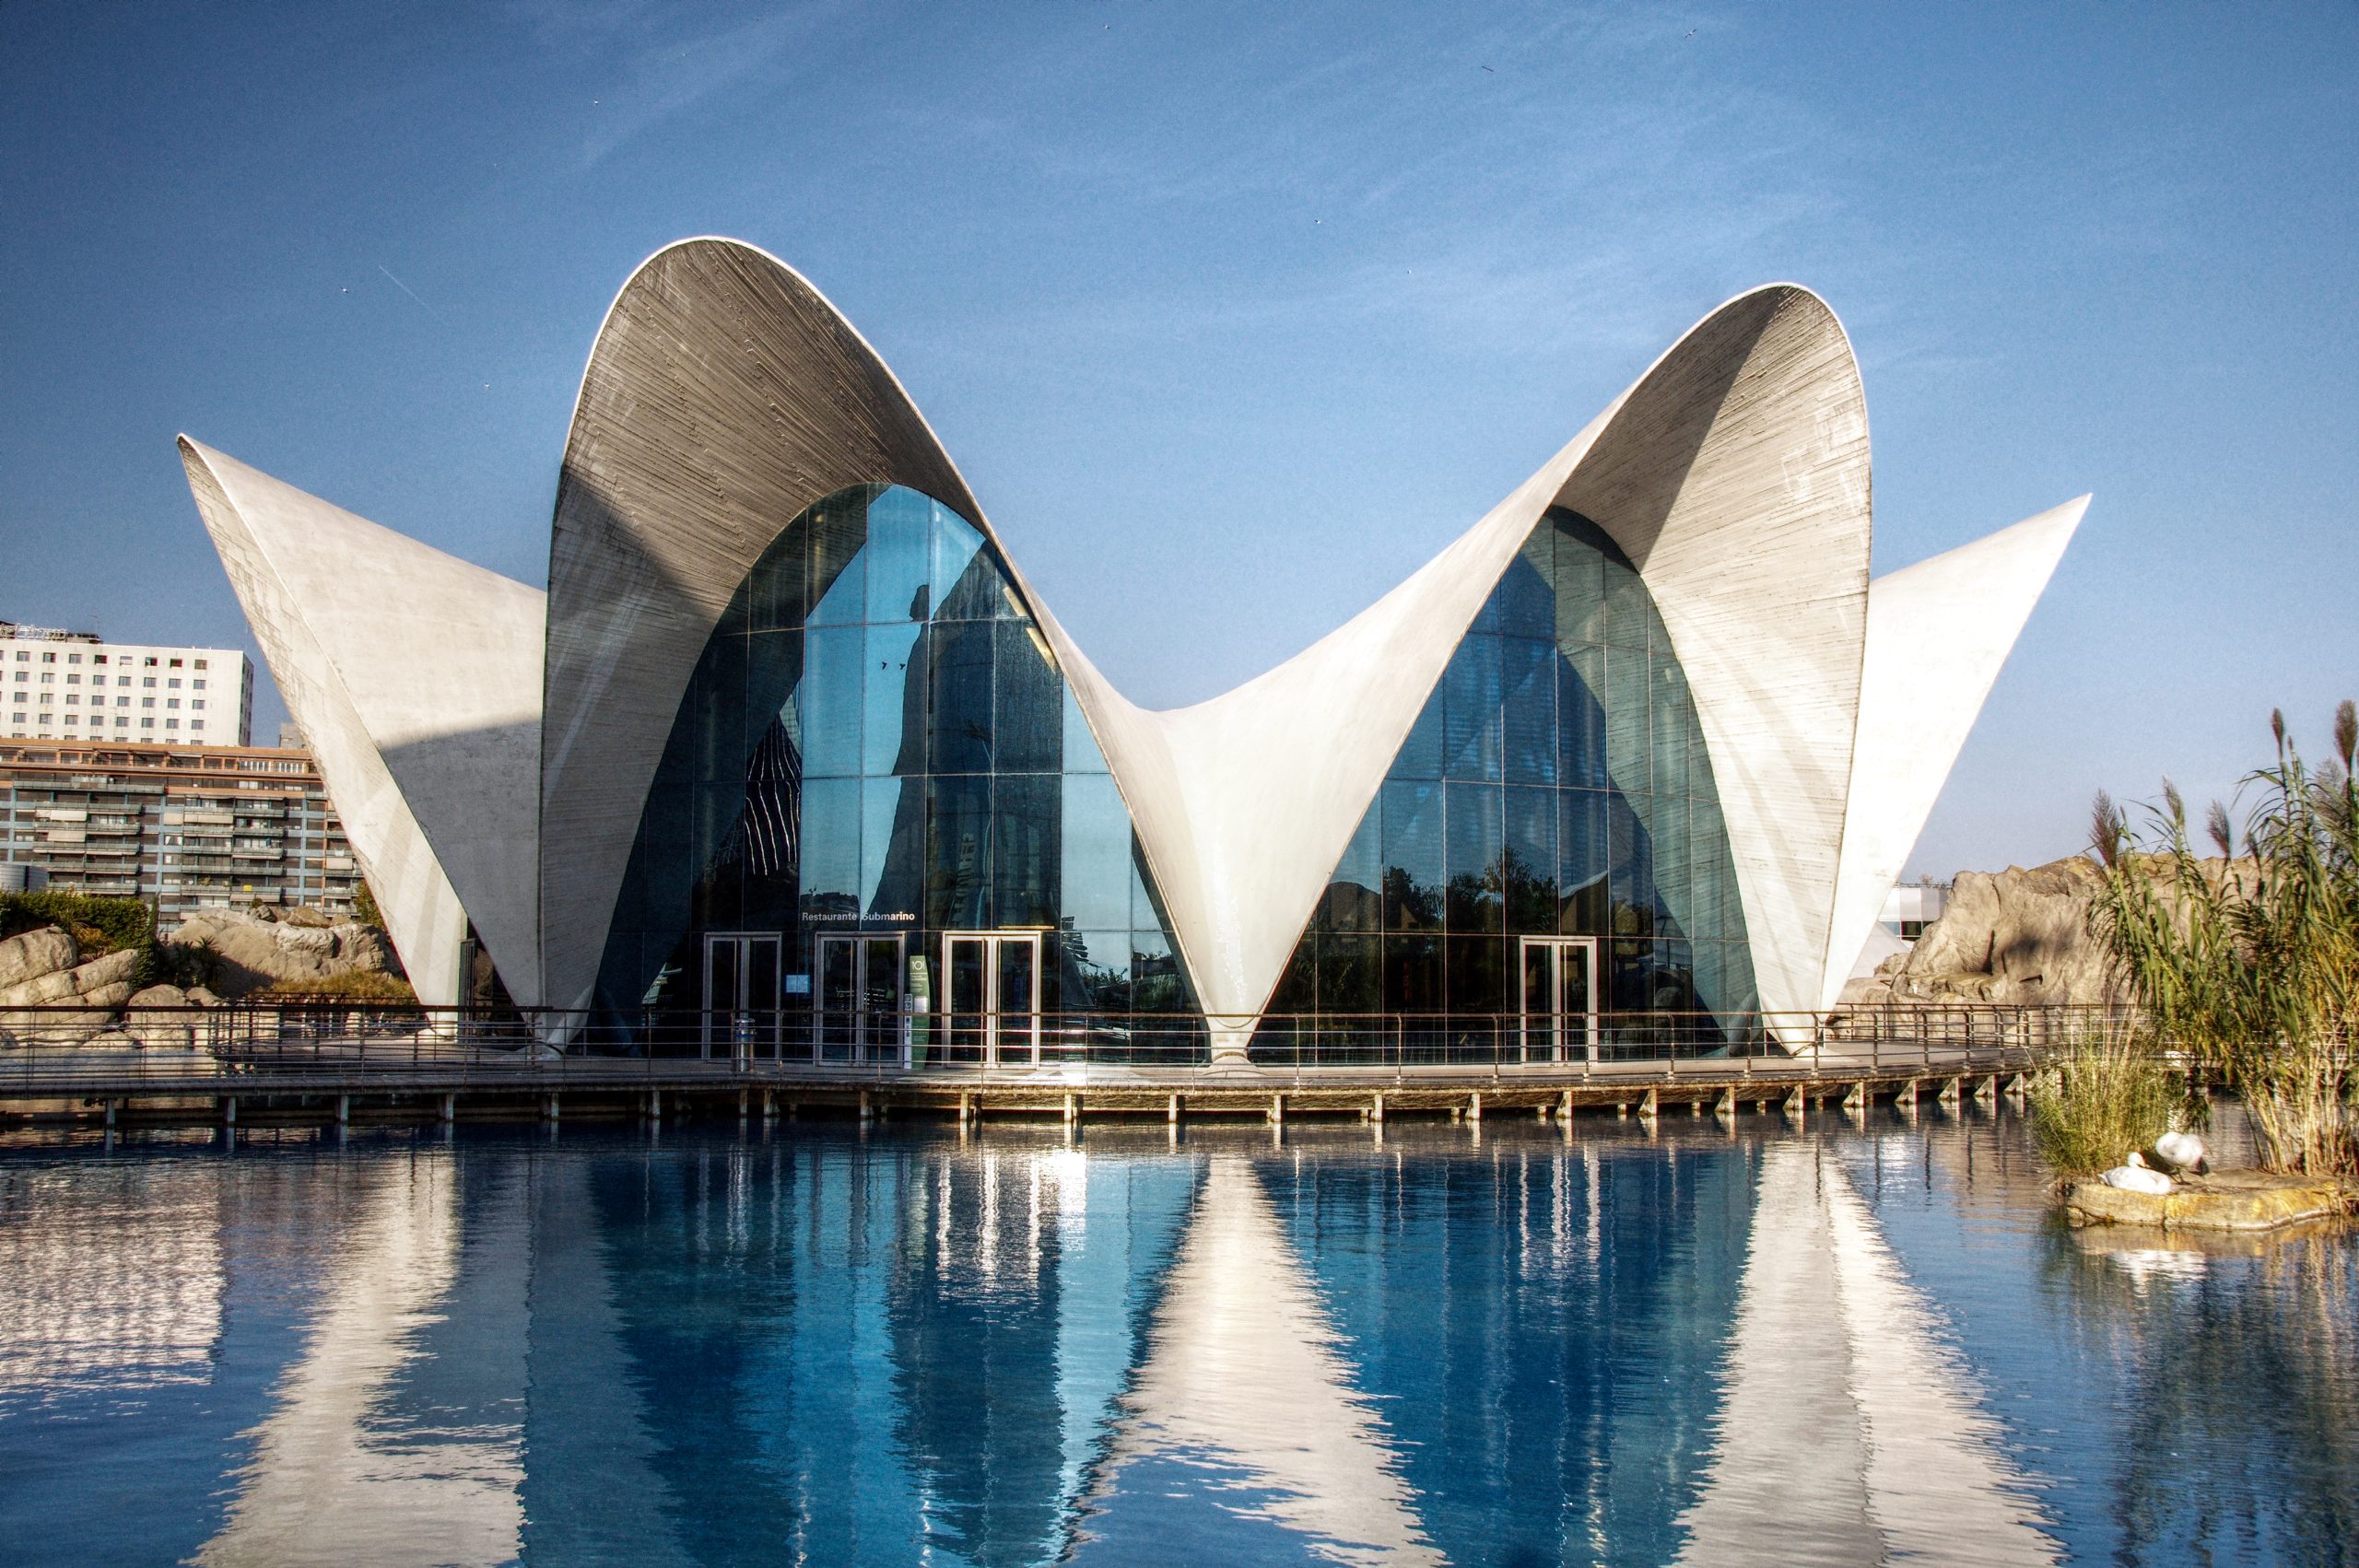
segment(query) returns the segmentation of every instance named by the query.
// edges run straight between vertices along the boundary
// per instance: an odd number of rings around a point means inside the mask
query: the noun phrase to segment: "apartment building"
[[[251,740],[253,666],[242,652],[228,649],[111,643],[94,634],[0,622],[0,734],[11,740],[59,740],[160,745],[247,746]]]
[[[124,745],[0,740],[0,861],[43,868],[53,890],[140,898],[155,906],[164,927],[204,907],[311,905],[341,916],[350,912],[362,880],[313,760],[302,750]]]

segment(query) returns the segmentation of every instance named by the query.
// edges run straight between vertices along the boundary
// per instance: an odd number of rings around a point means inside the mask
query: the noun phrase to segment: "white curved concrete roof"
[[[490,922],[460,887],[487,941],[513,927],[513,886],[533,888],[532,941],[494,943],[515,989],[509,952],[534,954],[537,995],[561,1007],[588,1001],[648,790],[695,662],[749,568],[791,520],[824,496],[860,483],[903,484],[954,508],[990,536],[1072,685],[1126,802],[1221,1054],[1240,1048],[1398,749],[1482,603],[1551,506],[1579,511],[1612,535],[1645,580],[1684,670],[1717,783],[1763,1007],[1806,1012],[1830,1000],[1914,837],[1989,684],[2086,500],[1870,588],[1871,493],[1866,405],[1855,357],[1834,313],[1811,291],[1783,283],[1747,292],[1706,316],[1557,454],[1425,568],[1303,653],[1218,698],[1167,712],[1141,709],[1115,690],[1040,602],[900,384],[838,310],[782,262],[738,241],[700,238],[664,248],[636,271],[616,298],[591,355],[567,448],[553,532],[533,814],[531,872],[499,860]],[[370,833],[388,858],[426,823],[439,848],[472,797],[395,767],[408,801]],[[305,671],[325,655],[283,629],[264,634],[275,671],[286,661],[324,734],[379,735],[350,698],[311,696]],[[369,605],[336,635],[377,644],[420,630]],[[290,618],[249,569],[231,564],[259,631]],[[373,540],[371,559],[443,571],[417,554]],[[214,528],[226,559],[254,548],[236,528]],[[337,761],[353,786],[374,788],[362,761]],[[323,605],[334,588],[312,574],[301,592]],[[503,668],[522,667],[501,632]]]
[[[537,1000],[538,954],[532,895],[537,817],[531,784],[537,746],[544,594],[367,521],[182,436],[179,449],[200,511],[290,711],[302,731],[417,996],[431,1005],[460,1000],[459,954],[469,917],[519,1003]]]

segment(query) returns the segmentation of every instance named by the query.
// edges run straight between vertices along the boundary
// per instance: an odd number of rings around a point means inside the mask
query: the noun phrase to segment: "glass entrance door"
[[[905,938],[899,935],[844,934],[817,937],[813,1047],[816,1060],[843,1062],[907,1062]]]
[[[700,1054],[708,1059],[722,1055],[740,1061],[777,1054],[780,1017],[780,937],[776,933],[710,933],[706,939],[702,1024]]]
[[[1520,1059],[1526,1062],[1593,1061],[1597,1060],[1596,965],[1597,944],[1594,940],[1526,937],[1521,940]]]
[[[1039,1060],[1041,941],[1038,931],[1018,932],[951,932],[944,936],[944,1054],[949,1061],[995,1066],[1031,1066]]]

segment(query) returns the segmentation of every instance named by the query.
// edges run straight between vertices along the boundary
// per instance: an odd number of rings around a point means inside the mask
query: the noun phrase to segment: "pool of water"
[[[315,1132],[24,1138],[0,1147],[0,1560],[12,1563],[1307,1563],[2315,1562],[2344,1560],[2359,1535],[2359,1254],[2341,1235],[2210,1247],[2060,1228],[2016,1117],[1972,1107],[1788,1125],[1781,1117],[1431,1125],[957,1129],[830,1124]]]

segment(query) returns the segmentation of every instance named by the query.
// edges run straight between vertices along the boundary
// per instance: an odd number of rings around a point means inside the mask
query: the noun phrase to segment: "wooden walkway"
[[[998,1070],[581,1057],[527,1061],[515,1053],[403,1053],[398,1059],[308,1050],[222,1062],[203,1052],[150,1051],[100,1059],[76,1052],[27,1052],[19,1062],[0,1059],[0,1117],[186,1124],[718,1116],[989,1118],[1198,1118],[1563,1117],[1583,1112],[1640,1116],[1991,1097],[2018,1089],[2034,1054],[2018,1048],[1896,1047],[1889,1044],[1854,1053],[1602,1063],[1217,1068],[1080,1065]]]

